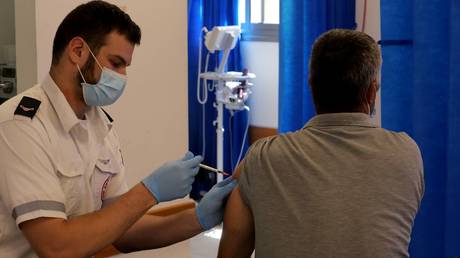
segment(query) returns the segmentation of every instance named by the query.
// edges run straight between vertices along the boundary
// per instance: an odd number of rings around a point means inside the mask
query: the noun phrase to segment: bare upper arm
[[[239,258],[250,257],[254,249],[254,224],[251,211],[242,200],[239,187],[237,186],[231,193],[227,202],[224,217],[223,232],[219,247],[218,258],[226,258],[237,257]],[[238,177],[240,173],[240,167],[234,172]]]
[[[60,247],[56,245],[56,237],[61,236],[59,233],[65,222],[65,220],[60,218],[52,218],[42,217],[22,222],[19,226],[22,232],[25,236],[28,241],[37,254],[41,257],[48,257],[53,256],[54,253],[58,253]]]

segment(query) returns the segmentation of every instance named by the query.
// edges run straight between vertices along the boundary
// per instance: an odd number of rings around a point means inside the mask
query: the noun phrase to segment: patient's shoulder
[[[258,171],[258,169],[265,160],[272,158],[272,156],[278,152],[279,146],[278,148],[282,135],[275,135],[273,136],[265,137],[258,140],[251,144],[243,160],[238,167],[235,174],[236,179],[243,171],[249,170]]]
[[[272,135],[274,136],[270,136],[259,139],[253,143],[251,145],[248,151],[248,153],[258,151],[265,151],[269,150],[278,144],[280,144],[281,141],[283,141],[283,137],[285,137],[285,135]]]
[[[295,152],[299,149],[299,144],[304,141],[302,140],[305,136],[304,136],[298,132],[292,132],[267,137],[260,139],[252,144],[250,150],[248,151],[248,155],[256,155],[260,159],[268,159],[280,156],[281,155],[289,155],[289,153]]]

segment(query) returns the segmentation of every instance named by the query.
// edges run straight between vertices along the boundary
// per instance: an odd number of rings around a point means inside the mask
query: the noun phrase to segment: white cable
[[[205,71],[204,71],[205,73],[208,72],[208,68],[209,62],[210,53],[208,52],[206,56],[205,65]],[[209,86],[206,79],[204,79],[205,88],[210,91],[213,91],[213,89],[214,88],[210,87]]]
[[[233,140],[232,142],[233,136],[233,129],[232,131],[233,121],[234,112],[233,110],[229,110],[230,115],[229,118],[228,127],[229,125],[229,132],[230,138],[229,142],[230,148],[230,159],[231,171],[234,171],[237,164],[234,167],[233,156]]]
[[[204,95],[202,100],[200,96],[201,88],[201,80],[200,75],[201,71],[202,53],[202,48],[201,35],[200,38],[198,63],[197,84],[197,100],[200,104],[204,105],[207,101],[207,89],[205,84],[203,95]]]
[[[213,91],[215,90],[215,81],[213,81],[209,84],[208,85],[208,90],[212,92]]]
[[[205,134],[206,130],[205,125],[205,105],[202,105],[202,151],[201,155],[203,158],[203,159],[205,158],[206,144],[206,138]]]
[[[196,97],[198,97],[198,101],[201,105],[202,103],[202,156],[204,159],[205,155],[206,145],[205,139],[206,141],[205,132],[205,103],[207,102],[208,94],[208,90],[211,91],[213,91],[212,90],[208,88],[208,81],[205,79],[203,79],[203,85],[204,83],[203,89],[205,93],[205,97],[202,101],[203,103],[200,102],[199,95]],[[209,58],[210,54],[208,51],[206,58],[205,64],[205,68],[204,72],[206,73],[208,70]]]
[[[364,0],[363,18],[361,19],[363,19],[362,22],[362,28],[361,32],[365,32],[366,27],[367,11],[367,7],[368,1],[366,0]]]
[[[245,131],[241,146],[240,152],[238,157],[236,165],[238,165],[241,159],[243,151],[244,148],[247,135],[250,121],[250,111],[248,107],[246,108],[247,112],[247,122]]]
[[[205,132],[206,134],[205,121],[205,103],[207,102],[208,94],[207,85],[206,87],[207,82],[208,81],[204,80],[204,90],[203,94],[204,96],[202,100],[200,96],[201,88],[201,82],[200,75],[201,71],[202,55],[202,47],[203,43],[201,38],[202,34],[200,34],[199,41],[199,53],[197,81],[197,100],[202,106],[202,150],[201,155],[204,159],[205,157],[206,145],[206,137]],[[206,59],[205,70],[205,72],[207,72],[208,66],[209,52]],[[201,32],[207,33],[207,28],[203,27]]]
[[[203,32],[206,33],[208,31],[206,27],[203,27],[199,39],[199,45],[198,64],[197,83],[197,100],[200,104],[204,105],[207,101],[208,95],[206,84],[206,81],[204,81],[205,86],[204,89],[203,95],[204,95],[202,100],[200,96],[201,88],[201,80],[200,76],[201,72],[202,54],[202,45],[203,45],[201,37]],[[205,72],[207,72],[209,53],[208,54],[206,59]]]

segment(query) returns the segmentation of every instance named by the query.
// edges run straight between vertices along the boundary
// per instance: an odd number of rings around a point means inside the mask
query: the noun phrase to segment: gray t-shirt
[[[360,113],[321,114],[311,119],[304,128],[293,133],[262,139],[252,145],[242,165],[242,171],[239,182],[242,199],[252,212],[255,225],[255,249],[256,257],[290,257],[409,257],[408,250],[412,226],[424,192],[423,166],[420,152],[415,142],[406,133],[397,133],[374,126],[368,115]]]

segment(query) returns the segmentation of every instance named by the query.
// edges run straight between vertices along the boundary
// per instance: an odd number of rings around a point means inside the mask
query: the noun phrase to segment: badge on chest
[[[106,157],[108,158],[100,158],[96,161],[95,168],[95,172],[93,176],[93,191],[96,198],[102,201],[106,198],[106,195],[109,189],[110,182],[113,176],[119,173],[120,169],[120,165],[112,158]]]

